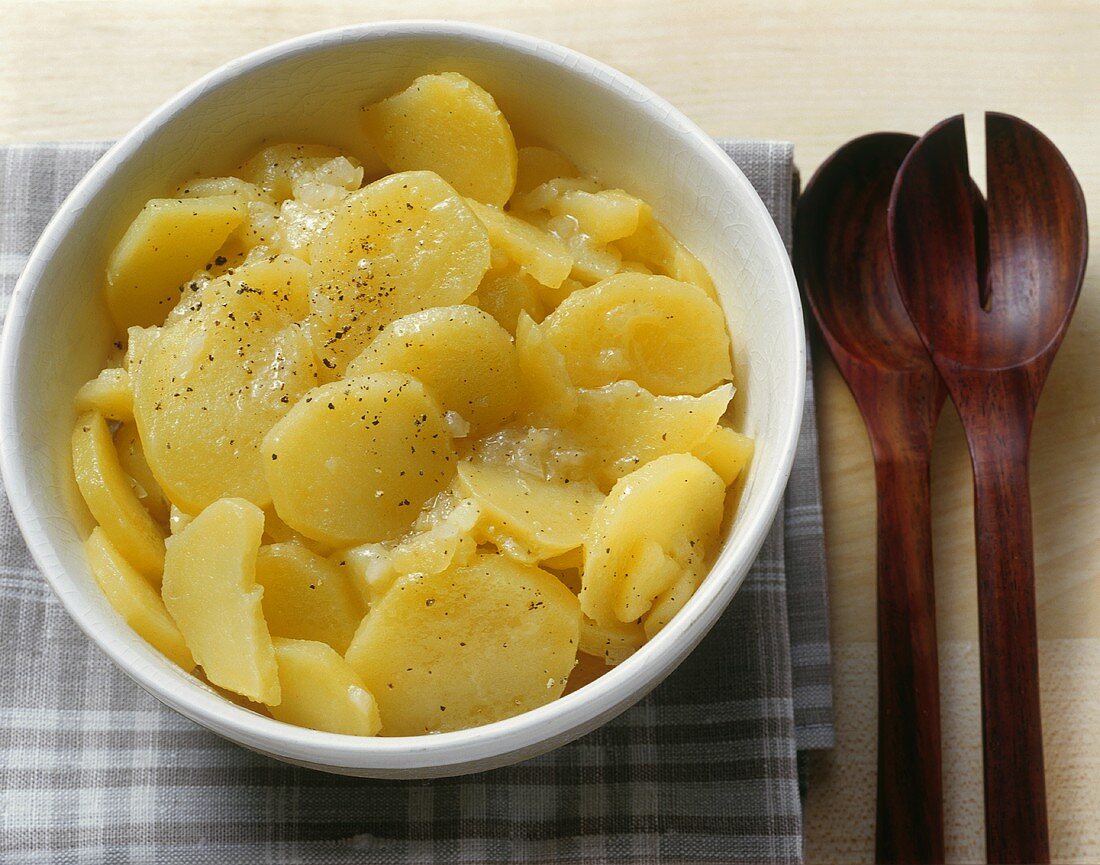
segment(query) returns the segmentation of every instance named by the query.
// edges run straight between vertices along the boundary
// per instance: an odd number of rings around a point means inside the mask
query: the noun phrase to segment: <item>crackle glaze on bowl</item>
[[[65,201],[35,249],[11,299],[0,358],[0,458],[12,507],[34,558],[74,621],[137,683],[183,715],[235,742],[292,763],[334,772],[377,777],[432,777],[489,769],[540,754],[586,733],[644,696],[683,660],[721,615],[747,574],[777,511],[790,470],[800,423],[804,382],[805,344],[798,293],[785,251],[770,217],[748,181],[708,137],[673,107],[628,77],[574,51],[534,38],[472,25],[421,21],[356,26],[302,37],[241,58],[211,73],[163,106],[111,149]],[[354,125],[359,107],[392,93],[419,73],[448,70],[463,72],[493,94],[515,127],[564,152],[611,186],[621,186],[653,204],[665,225],[706,263],[719,290],[733,340],[739,411],[758,444],[735,519],[709,577],[683,611],[642,650],[592,684],[534,711],[480,728],[423,737],[369,739],[319,732],[284,724],[237,707],[168,662],[132,632],[108,605],[89,573],[80,543],[91,525],[72,478],[69,449],[75,390],[102,367],[112,336],[100,285],[107,255],[143,203],[197,172],[231,167],[265,139],[326,142],[362,150]]]

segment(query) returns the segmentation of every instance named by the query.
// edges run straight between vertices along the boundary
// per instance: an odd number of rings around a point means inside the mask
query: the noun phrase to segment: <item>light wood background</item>
[[[342,24],[397,17],[448,17],[510,27],[562,43],[617,66],[672,101],[714,135],[791,139],[806,179],[829,152],[857,134],[887,128],[919,133],[949,114],[996,109],[1021,115],[1043,129],[1060,147],[1078,174],[1093,213],[1093,256],[1100,256],[1100,110],[1100,3],[1090,0],[885,2],[755,2],[566,0],[538,3],[463,0],[384,2],[53,2],[0,2],[0,142],[117,137],[177,90],[223,61],[281,39]],[[1078,311],[1047,385],[1036,424],[1031,461],[1042,664],[1044,725],[1053,849],[1058,862],[1100,862],[1100,374],[1100,267],[1091,267]],[[853,402],[829,359],[817,359],[835,669],[837,748],[812,759],[806,817],[806,857],[812,863],[872,861],[875,762],[874,531],[873,478],[865,434]],[[960,427],[949,408],[939,426],[934,459],[933,508],[941,648],[949,857],[951,861],[976,862],[983,857],[973,532],[969,466]]]

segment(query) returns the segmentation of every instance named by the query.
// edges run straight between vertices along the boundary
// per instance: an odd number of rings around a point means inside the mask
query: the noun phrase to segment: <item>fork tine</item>
[[[919,329],[927,336],[934,350],[941,327],[957,331],[973,331],[976,317],[984,314],[979,286],[985,254],[983,238],[976,239],[976,216],[980,228],[982,218],[981,201],[970,178],[963,118],[959,114],[940,123],[925,136],[920,147],[913,149],[899,172],[891,200],[890,213],[895,272],[903,276],[902,293],[920,301],[906,304]]]

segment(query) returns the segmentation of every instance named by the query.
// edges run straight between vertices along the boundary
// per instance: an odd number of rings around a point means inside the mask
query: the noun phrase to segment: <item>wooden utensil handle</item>
[[[1007,423],[998,432],[971,443],[975,481],[975,514],[977,550],[987,856],[991,863],[1045,863],[1050,861],[1042,745],[1031,513],[1028,478],[1028,431],[1013,436]]]
[[[944,845],[940,710],[931,538],[929,469],[927,456],[910,453],[875,459],[878,502],[878,655],[879,715],[876,859],[878,863],[943,863]]]

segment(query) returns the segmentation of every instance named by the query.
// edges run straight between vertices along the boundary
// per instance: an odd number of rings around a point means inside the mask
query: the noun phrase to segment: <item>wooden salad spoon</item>
[[[963,117],[952,117],[933,128],[913,147],[898,174],[890,204],[889,237],[897,281],[907,309],[948,388],[964,426],[974,472],[987,858],[995,863],[1050,862],[1041,735],[1032,532],[1028,478],[1029,441],[1037,400],[1080,293],[1087,256],[1086,210],[1080,186],[1062,155],[1044,135],[1023,121],[1004,114],[985,115],[987,203],[974,193],[968,167]]]
[[[863,415],[874,458],[878,508],[877,605],[879,712],[876,858],[879,863],[938,863],[944,861],[939,690],[931,543],[929,468],[933,431],[946,395],[942,383],[904,307],[892,275],[885,214],[896,173],[917,137],[894,133],[878,133],[856,139],[840,149],[819,168],[798,203],[794,235],[794,264],[805,294],[827,344]]]

